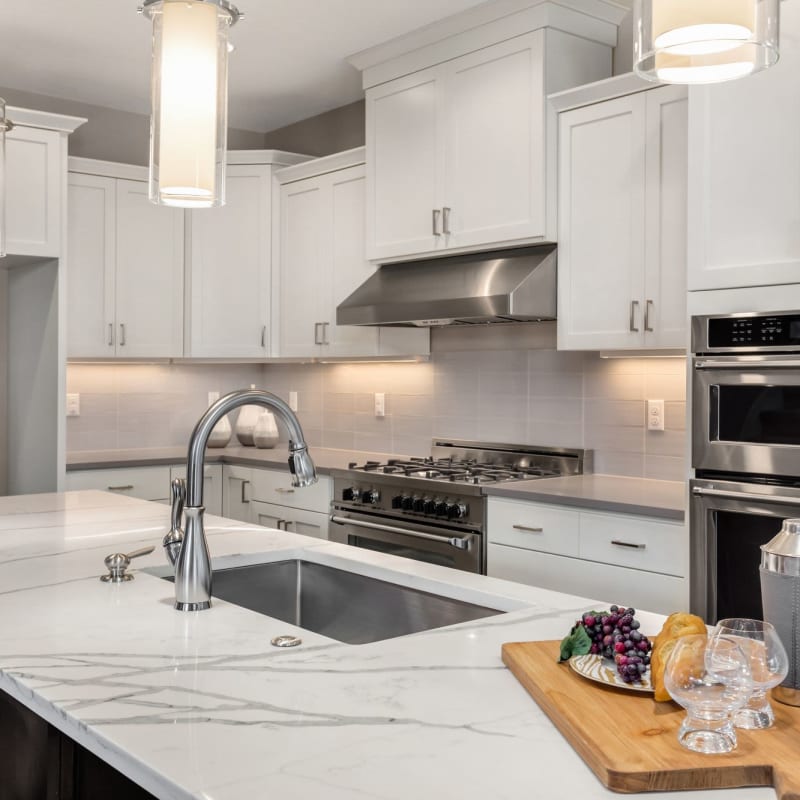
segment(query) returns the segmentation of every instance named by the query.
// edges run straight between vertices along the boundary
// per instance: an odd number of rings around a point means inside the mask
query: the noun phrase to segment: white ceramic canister
[[[254,433],[255,427],[261,414],[264,410],[263,406],[251,405],[247,405],[240,409],[235,428],[236,435],[240,443],[245,446],[254,446]],[[250,388],[255,390],[255,385],[251,384]]]
[[[227,414],[216,424],[209,437],[207,445],[212,448],[224,448],[230,442],[232,435],[232,428]]]
[[[275,447],[279,440],[279,433],[276,421],[274,415],[269,411],[263,410],[256,423],[253,435],[255,446],[259,448],[266,449]]]

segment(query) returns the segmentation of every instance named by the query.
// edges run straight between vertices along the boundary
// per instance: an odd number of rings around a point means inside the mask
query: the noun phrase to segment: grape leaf
[[[584,655],[590,653],[592,641],[582,624],[578,624],[572,630],[569,635],[564,638],[560,645],[560,662],[568,661],[572,655]]]

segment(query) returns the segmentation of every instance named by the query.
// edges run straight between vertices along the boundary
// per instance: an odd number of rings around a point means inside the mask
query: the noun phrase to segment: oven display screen
[[[709,319],[708,324],[709,345],[713,348],[760,347],[800,346],[800,314],[784,314],[786,315]]]

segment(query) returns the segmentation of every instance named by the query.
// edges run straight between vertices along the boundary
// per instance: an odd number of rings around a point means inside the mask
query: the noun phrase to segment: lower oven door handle
[[[796,368],[800,367],[800,360],[795,359],[791,360],[766,360],[744,362],[732,360],[699,360],[695,361],[694,366],[695,370],[715,370],[715,369],[744,371],[757,370],[761,371],[768,370],[792,368]]]
[[[342,525],[350,525],[370,529],[405,535],[415,538],[420,538],[439,542],[447,544],[459,550],[470,550],[470,538],[450,537],[425,533],[383,524],[359,520],[355,520],[350,518],[332,515],[331,522]]]
[[[699,487],[693,487],[692,492],[695,496],[708,496],[739,500],[752,500],[764,503],[771,503],[783,505],[791,505],[800,507],[800,497],[792,497],[773,495],[767,495],[714,489]]]

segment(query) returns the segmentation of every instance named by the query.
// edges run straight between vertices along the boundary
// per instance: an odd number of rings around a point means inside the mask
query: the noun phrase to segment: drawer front
[[[207,514],[221,516],[223,511],[222,498],[222,465],[218,464],[205,465],[204,474],[203,503]],[[187,470],[185,465],[172,467],[170,471],[170,480],[177,478],[186,479]]]
[[[71,471],[67,473],[65,483],[67,490],[79,490],[94,489],[113,492],[118,494],[146,500],[167,500],[170,495],[170,468],[166,466],[123,468]]]
[[[299,488],[292,486],[291,477],[288,468],[282,471],[253,468],[252,499],[257,501],[304,509],[321,513],[328,513],[332,496],[331,479],[327,476],[320,476],[317,483],[307,487]]]
[[[490,498],[488,505],[488,542],[502,544],[525,549],[577,557],[579,553],[580,512],[542,504]]]
[[[325,514],[256,501],[252,501],[252,510],[253,522],[264,527],[287,531],[319,539],[328,539],[329,515]]]
[[[687,605],[688,589],[685,581],[681,578],[632,569],[514,548],[490,543],[488,547],[488,576],[495,577],[574,595],[604,605],[623,602],[638,609],[664,614],[668,614]]]
[[[670,523],[629,516],[608,515],[583,512],[581,516],[580,557],[592,561],[681,577],[684,575],[684,554],[687,545],[684,526],[680,523]]]

